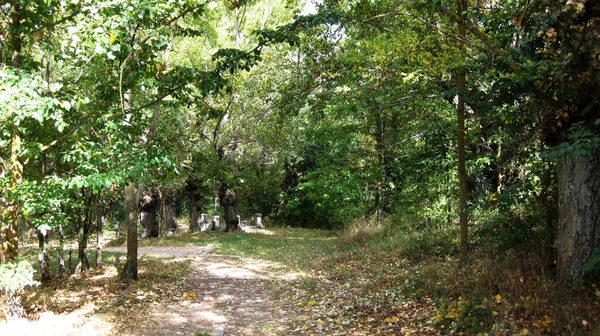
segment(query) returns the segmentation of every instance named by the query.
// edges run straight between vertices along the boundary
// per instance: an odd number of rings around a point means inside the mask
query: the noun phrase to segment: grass
[[[399,304],[408,300],[431,300],[434,314],[428,322],[444,334],[452,333],[510,335],[520,334],[577,335],[600,335],[600,325],[597,319],[600,314],[600,292],[596,283],[589,282],[567,285],[556,283],[551,271],[547,267],[546,258],[541,251],[529,249],[519,252],[519,247],[499,253],[497,249],[486,246],[472,246],[469,263],[463,265],[457,260],[458,246],[458,230],[452,227],[428,228],[417,230],[398,227],[376,228],[367,221],[364,228],[369,234],[369,239],[357,238],[357,229],[347,230],[340,240],[354,244],[354,252],[347,258],[333,258],[339,273],[331,277],[351,287],[363,286],[364,290],[353,300],[364,303],[381,308],[382,296],[390,312]],[[366,284],[359,282],[362,273],[368,273],[371,280]],[[349,268],[352,272],[339,272]]]
[[[197,232],[191,233],[187,232],[162,238],[152,238],[139,241],[139,246],[205,246],[210,245],[214,248],[213,253],[227,255],[252,257],[286,264],[304,271],[311,267],[311,261],[319,257],[326,256],[334,252],[334,242],[337,238],[336,232],[296,228],[273,228],[268,230],[269,234],[236,232],[231,233],[221,232]],[[109,246],[126,246],[125,237],[120,237],[106,245]]]

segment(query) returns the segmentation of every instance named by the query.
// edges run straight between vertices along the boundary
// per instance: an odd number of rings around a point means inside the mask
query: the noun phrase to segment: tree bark
[[[197,188],[193,183],[189,182],[188,185],[188,190],[189,210],[190,214],[189,231],[194,232],[198,231],[201,229],[199,225],[199,219],[201,211],[200,196],[198,192]]]
[[[231,185],[223,183],[219,186],[218,195],[219,193],[219,201],[221,205],[224,209],[224,218],[226,223],[225,232],[234,231],[238,229],[238,220],[237,216],[235,212],[235,205],[237,202],[237,194]]]
[[[165,209],[164,214],[165,218],[164,219],[166,227],[166,230],[171,230],[173,231],[177,229],[176,216],[176,207],[177,195],[172,191],[166,191],[164,196],[165,200]]]
[[[176,205],[177,197],[175,193],[170,190],[164,189],[159,192],[161,203],[161,216],[160,233],[160,237],[165,236],[166,231],[174,231],[177,229],[176,216]]]
[[[4,258],[4,262],[8,263],[16,261],[18,257],[19,239],[19,222],[18,218],[19,208],[17,201],[12,196],[7,199],[5,209],[3,209],[2,220],[4,222],[2,236],[2,250],[1,254]],[[12,44],[12,66],[19,69],[21,61],[22,37],[20,32],[21,24],[21,6],[19,0],[13,0],[11,4],[11,26],[8,39]],[[23,170],[23,166],[19,157],[21,146],[20,132],[13,123],[11,130],[11,154],[10,158],[11,172],[11,180],[10,191],[13,193],[21,182]]]
[[[458,162],[459,184],[460,191],[459,204],[460,245],[460,258],[462,262],[466,262],[468,255],[468,218],[467,214],[468,178],[466,170],[465,132],[465,102],[464,97],[466,86],[466,76],[464,64],[461,64],[456,74],[457,82],[457,126]],[[466,33],[464,24],[465,18],[464,10],[466,10],[466,4],[464,0],[456,0],[457,14],[460,21],[458,25],[458,37],[464,39]],[[461,43],[460,48],[461,53],[464,54],[464,47]]]
[[[151,193],[143,196],[140,201],[140,220],[142,228],[142,238],[159,237],[159,225],[157,219],[157,215],[158,195],[154,190]]]
[[[131,183],[125,187],[125,208],[126,214],[127,236],[127,259],[123,270],[120,275],[121,280],[137,280],[138,276],[137,259],[137,249],[138,245],[137,236],[137,208],[135,190],[135,184]]]
[[[582,277],[586,272],[580,268],[600,247],[600,153],[596,152],[588,157],[564,157],[559,159],[557,164],[558,178],[559,227],[557,234],[557,250],[558,254],[557,267],[559,280],[566,281]]]
[[[39,248],[38,253],[38,261],[42,280],[47,280],[51,279],[49,263],[49,258],[48,254],[46,241],[47,233],[45,235],[43,231],[38,230],[38,244]]]
[[[62,224],[59,223],[57,229],[57,233],[59,237],[58,256],[58,271],[59,277],[63,277],[66,272],[64,258],[64,242],[65,242]]]
[[[159,223],[159,228],[158,233],[159,237],[165,237],[166,235],[167,228],[166,227],[167,210],[166,205],[165,193],[164,189],[159,191],[161,203],[161,220]]]
[[[96,214],[96,227],[97,243],[95,265],[95,269],[102,269],[102,260],[103,238],[103,213],[101,196],[99,194],[97,203]]]
[[[378,163],[375,200],[375,218],[378,226],[382,226],[381,220],[383,209],[383,194],[384,188],[383,188],[385,176],[385,137],[384,128],[385,130],[384,120],[382,117],[382,112],[380,108],[376,108],[374,113],[375,117],[376,130],[374,135],[375,143],[375,148],[377,153]]]
[[[93,220],[94,207],[93,202],[94,196],[90,195],[87,203],[84,216],[82,220],[80,220],[79,230],[78,237],[79,235],[78,246],[78,262],[75,268],[75,273],[84,273],[90,269],[89,262],[87,255],[87,247],[89,231]]]
[[[18,259],[19,249],[19,205],[14,195],[10,195],[6,203],[6,207],[3,211],[2,218],[4,222],[2,236],[2,254],[6,263],[14,262]],[[18,129],[13,125],[12,129],[11,154],[10,162],[11,164],[11,181],[10,192],[15,193],[17,186],[21,183],[23,167],[19,159],[19,154],[21,147],[21,140]]]

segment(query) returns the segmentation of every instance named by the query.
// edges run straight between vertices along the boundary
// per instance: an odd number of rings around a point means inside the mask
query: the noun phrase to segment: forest
[[[5,0],[0,2],[0,334],[24,335],[164,335],[598,335],[600,327],[600,0]]]

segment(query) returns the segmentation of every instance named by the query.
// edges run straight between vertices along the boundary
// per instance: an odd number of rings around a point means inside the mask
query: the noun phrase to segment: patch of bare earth
[[[300,294],[289,284],[301,274],[287,272],[282,266],[250,258],[210,255],[208,247],[140,247],[138,254],[167,257],[191,259],[193,272],[181,279],[176,280],[171,292],[162,292],[160,296],[141,308],[137,313],[130,315],[131,320],[118,323],[113,333],[135,335],[192,335],[196,333],[212,335],[296,335],[294,323],[297,319],[297,313],[293,298]],[[124,252],[119,248],[107,248],[113,252]]]

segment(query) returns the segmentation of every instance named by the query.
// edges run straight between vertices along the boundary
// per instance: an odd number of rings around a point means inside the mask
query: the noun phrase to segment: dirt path
[[[168,297],[164,295],[137,320],[129,324],[122,332],[132,335],[194,335],[198,333],[205,335],[296,335],[294,324],[297,318],[293,303],[283,299],[300,294],[289,284],[302,275],[286,272],[282,266],[254,259],[213,255],[209,254],[211,247],[140,247],[138,251],[139,256],[150,255],[156,257],[182,258],[192,260],[193,273],[182,282],[181,292]],[[111,252],[125,252],[125,248],[105,248]]]

